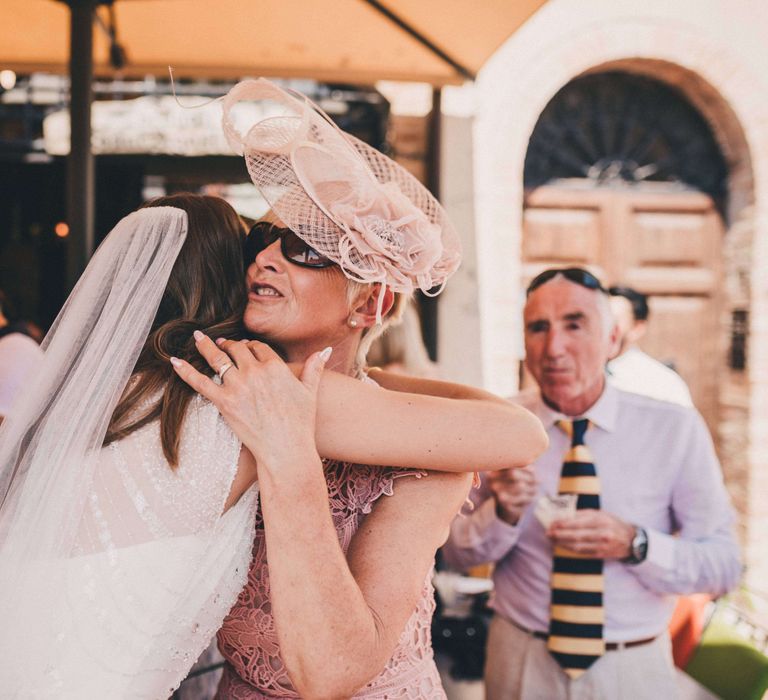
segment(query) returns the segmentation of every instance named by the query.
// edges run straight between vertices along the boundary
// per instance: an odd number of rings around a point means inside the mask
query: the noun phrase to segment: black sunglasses
[[[559,275],[570,281],[586,288],[606,292],[598,278],[588,271],[582,268],[573,267],[560,269],[556,268],[548,269],[540,273],[531,280],[526,290],[526,297],[541,286],[555,277]]]
[[[258,254],[279,239],[281,251],[286,260],[298,266],[310,268],[325,268],[334,265],[333,261],[321,254],[301,239],[290,229],[278,226],[270,222],[260,221],[253,225],[245,239],[243,248],[244,260],[246,268],[253,262]]]

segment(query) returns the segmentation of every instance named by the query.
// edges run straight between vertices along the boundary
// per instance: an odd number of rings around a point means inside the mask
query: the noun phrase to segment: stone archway
[[[758,497],[768,483],[768,358],[758,350],[768,345],[768,275],[757,274],[768,267],[768,177],[768,110],[768,99],[763,91],[755,89],[755,77],[713,27],[711,33],[653,14],[652,7],[645,16],[630,17],[621,2],[609,7],[596,0],[578,3],[565,0],[547,5],[487,63],[478,82],[478,114],[475,132],[475,176],[478,268],[484,380],[488,388],[507,395],[516,389],[515,365],[519,357],[520,259],[523,195],[523,165],[530,136],[541,112],[554,94],[573,78],[590,72],[618,69],[646,74],[677,86],[708,121],[729,166],[729,180],[723,261],[728,271],[727,293],[731,307],[749,312],[748,369],[739,391],[728,385],[722,393],[732,399],[723,457],[731,477],[731,486],[744,519],[742,532],[752,582],[764,579],[759,551],[763,546],[759,535],[768,521],[768,508]],[[721,334],[725,345],[725,320]]]

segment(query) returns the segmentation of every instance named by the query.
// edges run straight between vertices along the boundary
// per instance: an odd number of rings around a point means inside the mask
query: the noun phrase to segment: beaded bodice
[[[7,686],[21,689],[15,697],[71,699],[93,698],[166,700],[212,638],[245,582],[257,504],[257,489],[253,486],[235,505],[222,515],[237,467],[240,445],[213,405],[198,396],[191,401],[182,428],[178,469],[172,470],[163,455],[156,421],[97,452],[94,477],[80,523],[74,551],[52,562],[44,562],[46,571],[55,572],[58,585],[44,587],[34,567],[22,574],[35,608],[20,619],[25,629],[4,628],[2,637],[11,641],[14,677]]]
[[[219,647],[228,662],[217,696],[217,700],[256,700],[264,698],[298,698],[282,661],[269,597],[270,591],[263,524],[258,514],[252,561],[247,583],[218,633]],[[440,700],[445,698],[433,660],[430,631],[434,602],[430,573],[424,583],[421,597],[402,633],[396,649],[383,671],[356,694],[354,698],[383,698],[419,700]],[[336,462],[326,462],[325,467],[331,513],[342,548],[345,553],[363,520],[380,496],[393,495],[395,478],[423,476],[423,472],[366,466]]]

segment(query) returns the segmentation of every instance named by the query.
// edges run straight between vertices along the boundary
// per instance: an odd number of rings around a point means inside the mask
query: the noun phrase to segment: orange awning
[[[170,64],[178,77],[231,79],[246,76],[306,77],[318,80],[369,83],[384,79],[428,82],[437,85],[460,83],[467,79],[461,68],[473,76],[487,59],[546,0],[384,0],[383,4],[370,0],[114,0],[118,40],[125,47],[129,62],[121,75],[136,77],[148,75],[167,76]],[[38,71],[66,73],[69,52],[69,9],[64,3],[52,0],[2,0],[0,7],[0,68],[23,73]],[[108,63],[109,42],[105,31],[97,26],[94,31],[96,75],[114,75]],[[439,51],[435,53],[375,6],[382,5]],[[107,21],[108,11],[103,6],[97,12]]]

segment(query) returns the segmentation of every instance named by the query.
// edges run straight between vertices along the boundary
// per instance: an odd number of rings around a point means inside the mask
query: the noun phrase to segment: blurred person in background
[[[35,372],[43,358],[43,352],[38,344],[39,340],[33,336],[34,328],[30,328],[30,324],[16,320],[9,300],[6,294],[0,289],[0,424],[8,413],[15,399],[23,392],[26,380]]]
[[[740,554],[734,531],[735,518],[708,430],[696,410],[620,390],[606,380],[605,365],[616,349],[618,334],[609,306],[609,296],[595,276],[581,268],[550,269],[538,274],[528,286],[524,311],[525,362],[539,388],[515,398],[543,420],[551,447],[528,468],[484,474],[482,487],[471,496],[476,509],[454,521],[449,542],[443,549],[444,561],[459,570],[493,561],[493,617],[489,632],[485,673],[487,700],[670,700],[678,695],[667,627],[677,593],[705,592],[720,596],[735,587],[741,575]]]
[[[638,343],[647,331],[649,312],[647,296],[630,287],[624,286],[613,286],[608,289],[610,297],[610,306],[618,328],[619,338],[618,354],[608,363],[608,373],[610,382],[619,389],[690,407],[693,405],[689,389],[682,377],[672,369],[643,351],[638,347]]]

